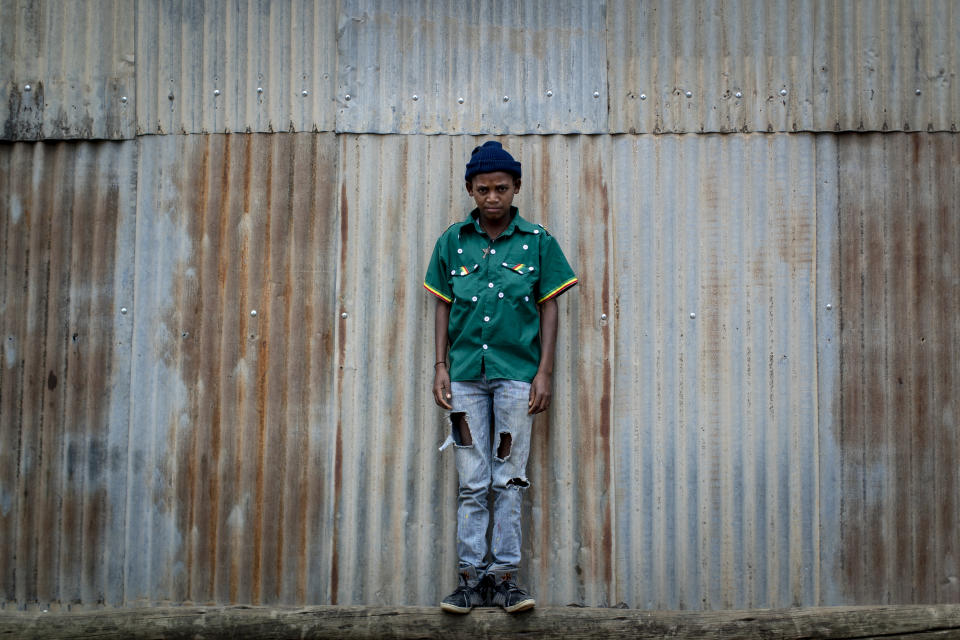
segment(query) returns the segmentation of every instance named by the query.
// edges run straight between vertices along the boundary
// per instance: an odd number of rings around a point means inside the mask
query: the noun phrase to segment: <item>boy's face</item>
[[[510,213],[510,208],[515,195],[519,192],[520,180],[505,172],[493,172],[474,175],[466,184],[467,192],[475,201],[482,218],[491,222],[499,222]]]

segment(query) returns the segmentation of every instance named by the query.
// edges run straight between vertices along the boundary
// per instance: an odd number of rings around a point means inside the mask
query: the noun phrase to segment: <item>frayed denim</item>
[[[509,380],[484,380],[451,383],[453,409],[448,413],[459,479],[457,542],[460,570],[470,567],[499,576],[516,573],[521,559],[521,520],[522,490],[530,486],[524,471],[529,455],[533,416],[527,414],[531,383]],[[487,542],[487,533],[489,520],[488,493],[493,490],[493,528],[489,548]],[[473,441],[464,445],[459,427],[461,420],[465,422]]]

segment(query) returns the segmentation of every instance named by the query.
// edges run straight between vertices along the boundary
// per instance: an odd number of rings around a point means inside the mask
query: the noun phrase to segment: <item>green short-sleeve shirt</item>
[[[455,381],[479,380],[484,373],[488,379],[507,379],[531,382],[538,369],[541,351],[538,304],[557,296],[577,284],[578,280],[555,239],[541,226],[524,220],[513,206],[511,224],[494,241],[482,230],[476,209],[464,221],[450,226],[437,241],[425,277],[424,286],[430,293],[451,304],[448,332],[450,341],[450,378]]]

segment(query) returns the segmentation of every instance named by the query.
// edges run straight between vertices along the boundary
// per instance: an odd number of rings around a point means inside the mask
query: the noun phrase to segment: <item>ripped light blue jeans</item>
[[[516,574],[521,556],[521,490],[530,486],[524,473],[529,454],[533,415],[527,415],[530,383],[510,380],[488,380],[484,377],[481,381],[451,382],[452,411],[448,411],[459,479],[457,543],[460,571],[474,567],[478,576],[485,571],[499,578],[507,574]],[[490,561],[485,560],[488,552],[487,535],[489,519],[488,494],[491,490],[493,494],[493,526],[489,549]],[[457,425],[462,413],[472,437],[472,444],[464,445]]]

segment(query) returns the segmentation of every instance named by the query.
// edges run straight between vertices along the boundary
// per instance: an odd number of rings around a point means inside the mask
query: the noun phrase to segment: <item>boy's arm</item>
[[[448,337],[448,324],[451,304],[438,298],[435,307],[435,377],[433,387],[433,394],[437,405],[449,410],[453,409],[449,402],[452,397],[449,373],[446,361]]]
[[[556,298],[550,298],[540,306],[541,356],[538,370],[531,384],[528,414],[532,415],[546,410],[550,404],[552,393],[552,379],[555,350],[558,328],[558,308]]]

